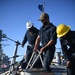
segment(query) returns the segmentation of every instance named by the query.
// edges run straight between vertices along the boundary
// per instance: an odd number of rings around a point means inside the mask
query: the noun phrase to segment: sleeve
[[[25,34],[22,42],[22,46],[24,46],[24,45],[27,41],[27,31],[26,34]]]
[[[62,39],[60,38],[61,47],[64,57],[67,61],[70,61],[72,59],[67,46],[65,43],[67,43]]]
[[[50,36],[51,36],[50,40],[54,40],[56,45],[57,39],[56,27],[52,27],[50,32]]]
[[[36,27],[36,32],[38,36],[39,31]]]
[[[41,32],[42,29],[41,27],[38,33],[39,37],[40,36],[43,34],[41,33],[42,31]]]

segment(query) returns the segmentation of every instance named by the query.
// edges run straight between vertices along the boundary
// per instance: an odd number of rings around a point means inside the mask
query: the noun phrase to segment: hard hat
[[[67,26],[63,24],[61,24],[57,27],[56,31],[57,33],[57,37],[61,37],[65,35],[67,32],[68,34],[69,29],[70,31],[70,26]]]
[[[47,13],[43,13],[39,16],[41,17],[37,20],[39,21],[40,20],[44,20],[42,19],[48,18],[49,20],[49,15]]]
[[[27,29],[31,28],[33,26],[33,22],[32,24],[29,20],[26,24]]]

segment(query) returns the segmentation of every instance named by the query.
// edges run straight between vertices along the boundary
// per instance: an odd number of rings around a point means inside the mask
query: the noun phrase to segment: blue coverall
[[[24,69],[26,66],[32,54],[35,42],[38,35],[39,30],[38,29],[34,27],[32,31],[31,31],[28,29],[26,33],[22,42],[22,46],[24,46],[27,41],[28,43],[28,44],[26,52],[26,59],[25,60],[23,59],[21,63],[21,67]]]
[[[50,40],[54,40],[56,42],[44,50],[43,55],[44,53],[43,57],[44,65],[44,70],[48,72],[52,72],[51,71],[50,65],[53,59],[55,51],[55,47],[57,40],[56,27],[57,26],[54,26],[51,22],[50,24],[46,26],[42,26],[39,31],[39,34],[38,35],[42,38],[40,38],[42,46],[42,47],[46,45]]]
[[[75,75],[75,31],[71,31],[70,29],[69,33],[69,37],[64,38],[60,38],[61,46],[64,57],[66,60],[66,61],[70,61],[71,63],[72,64],[68,67],[67,68],[67,75]]]

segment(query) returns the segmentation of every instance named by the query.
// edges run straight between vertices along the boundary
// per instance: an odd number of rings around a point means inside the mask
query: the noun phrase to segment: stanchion
[[[12,39],[6,36],[6,34],[3,34],[3,38],[6,38],[14,42],[15,42],[15,47],[14,54],[13,58],[14,57],[12,60],[10,68],[9,75],[12,73],[12,75],[16,75],[15,65],[16,63],[16,58],[17,54],[18,46],[22,44],[18,41],[15,41]]]
[[[33,58],[36,53],[33,51],[32,55],[29,61],[25,70],[28,71],[28,69],[32,69],[32,68],[39,57],[43,68],[44,66],[43,60],[39,51],[40,50],[37,50],[38,54],[35,59],[32,63],[31,66],[30,64],[32,60],[33,60]],[[30,65],[30,68],[28,68],[29,66]]]

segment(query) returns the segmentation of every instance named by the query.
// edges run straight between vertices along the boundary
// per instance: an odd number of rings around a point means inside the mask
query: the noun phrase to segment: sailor
[[[40,44],[41,41],[42,47],[40,50],[40,54],[41,53],[45,54],[43,55],[44,69],[46,72],[51,72],[51,70],[50,65],[53,59],[55,51],[55,47],[57,40],[56,27],[54,24],[49,21],[49,19],[50,19],[48,14],[46,13],[42,13],[39,19],[42,23],[42,25],[39,31],[38,38],[37,36],[36,42],[34,48],[35,53],[36,52],[39,44]]]
[[[60,39],[61,46],[64,57],[66,59],[67,63],[66,62],[67,70],[67,75],[75,75],[75,31],[72,31],[70,27],[71,26],[68,26],[64,24],[60,24],[60,26],[59,24],[56,31],[57,33],[57,37],[61,38]]]
[[[27,41],[28,43],[28,44],[26,52],[26,58],[22,60],[21,65],[22,68],[25,69],[29,61],[32,54],[35,42],[36,39],[38,35],[39,30],[35,27],[34,26],[32,22],[30,21],[29,20],[26,24],[27,30],[24,36],[22,43],[22,46],[23,48]]]

